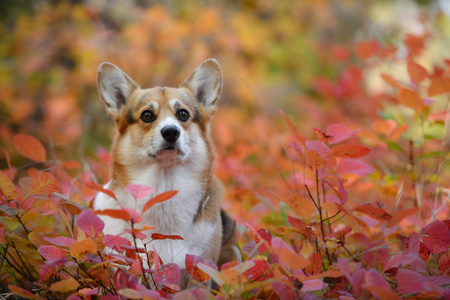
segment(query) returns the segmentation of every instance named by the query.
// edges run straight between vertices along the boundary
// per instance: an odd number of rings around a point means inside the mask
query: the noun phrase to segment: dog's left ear
[[[180,86],[189,88],[193,93],[196,98],[205,108],[207,113],[212,115],[218,110],[218,101],[220,97],[222,89],[222,75],[220,66],[215,59],[208,59],[198,66],[183,82]]]

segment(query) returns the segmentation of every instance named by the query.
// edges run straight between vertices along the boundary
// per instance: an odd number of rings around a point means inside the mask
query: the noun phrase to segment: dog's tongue
[[[165,163],[169,164],[173,162],[177,159],[178,155],[178,151],[174,149],[172,151],[172,149],[170,150],[164,150],[160,151],[157,155],[158,160],[159,160]]]

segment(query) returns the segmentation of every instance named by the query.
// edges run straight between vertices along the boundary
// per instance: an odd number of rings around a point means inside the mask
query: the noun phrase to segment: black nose
[[[168,143],[173,143],[178,140],[178,139],[180,135],[180,131],[176,126],[170,125],[171,126],[166,126],[161,130],[161,134],[165,141],[170,142]]]

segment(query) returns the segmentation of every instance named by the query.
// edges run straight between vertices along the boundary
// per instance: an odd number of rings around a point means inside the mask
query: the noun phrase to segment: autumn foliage
[[[450,135],[448,101],[450,93],[450,57],[443,57],[426,64],[422,62],[439,33],[432,31],[419,35],[403,34],[396,45],[375,39],[352,41],[312,41],[299,35],[327,29],[325,24],[298,24],[308,11],[314,11],[319,19],[329,17],[329,11],[319,3],[307,7],[300,4],[292,9],[248,2],[240,11],[228,11],[222,6],[195,9],[188,7],[178,15],[159,5],[140,10],[138,21],[127,25],[113,18],[111,28],[99,21],[104,15],[81,6],[61,4],[18,19],[15,30],[0,28],[13,46],[8,50],[18,58],[7,71],[24,76],[14,83],[9,75],[1,82],[0,111],[4,117],[0,125],[1,144],[0,197],[0,291],[31,299],[67,298],[72,299],[309,299],[440,299],[450,296],[450,180],[449,163]],[[180,292],[181,271],[176,264],[162,261],[151,244],[165,239],[182,240],[183,236],[152,233],[152,242],[138,248],[136,241],[146,239],[149,228],[140,224],[142,212],[131,209],[95,211],[92,206],[96,193],[115,194],[101,186],[108,181],[109,152],[105,149],[111,141],[104,138],[107,128],[95,90],[95,71],[100,60],[109,60],[125,66],[125,70],[150,85],[174,85],[183,77],[183,72],[209,56],[214,56],[224,65],[225,85],[223,103],[214,121],[214,137],[217,154],[216,173],[228,188],[223,207],[237,222],[242,261],[235,261],[219,267],[203,257],[187,254],[185,267],[197,287]],[[130,222],[132,240],[103,233],[104,224],[98,215],[105,215]],[[288,100],[273,98],[278,84],[285,81],[299,88]],[[153,187],[127,185],[126,191],[138,201],[155,191]],[[143,210],[171,199],[178,191],[168,191],[149,200]],[[32,52],[30,47],[41,47],[43,40],[53,40],[44,52]],[[112,34],[117,34],[116,47],[103,53],[101,44],[110,46]],[[44,21],[39,29],[29,25],[39,18]],[[272,18],[273,28],[264,27],[264,18]],[[309,70],[300,70],[312,61],[317,64]],[[284,21],[287,13],[296,22]],[[266,50],[258,43],[266,38]],[[393,64],[403,72],[391,72]],[[284,58],[292,55],[292,66]],[[304,46],[301,50],[293,48],[293,44]],[[53,22],[63,26],[56,31]],[[81,129],[83,121],[91,124]],[[322,63],[326,71],[318,72]]]

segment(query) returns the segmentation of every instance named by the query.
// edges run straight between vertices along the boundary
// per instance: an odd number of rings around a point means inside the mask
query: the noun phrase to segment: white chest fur
[[[164,263],[174,262],[184,269],[185,254],[193,254],[206,257],[215,260],[214,253],[209,249],[217,247],[214,236],[220,226],[219,215],[214,224],[201,221],[193,222],[204,194],[205,181],[200,172],[196,172],[195,167],[187,165],[179,165],[168,170],[160,168],[156,163],[149,167],[142,170],[136,170],[130,183],[156,187],[155,193],[137,202],[124,189],[117,189],[113,191],[119,200],[120,204],[115,200],[102,193],[97,194],[94,205],[95,210],[112,209],[119,209],[120,205],[127,208],[133,208],[140,214],[145,204],[151,197],[166,191],[177,190],[177,195],[162,203],[157,204],[143,214],[141,223],[136,224],[137,229],[145,225],[155,227],[155,229],[143,232],[149,237],[143,242],[148,243],[153,232],[171,235],[180,235],[185,240],[160,240],[152,241],[149,245],[149,249],[155,248]],[[131,225],[119,219],[101,216],[105,223],[105,234],[120,234]],[[105,188],[109,187],[112,183],[108,183]]]

